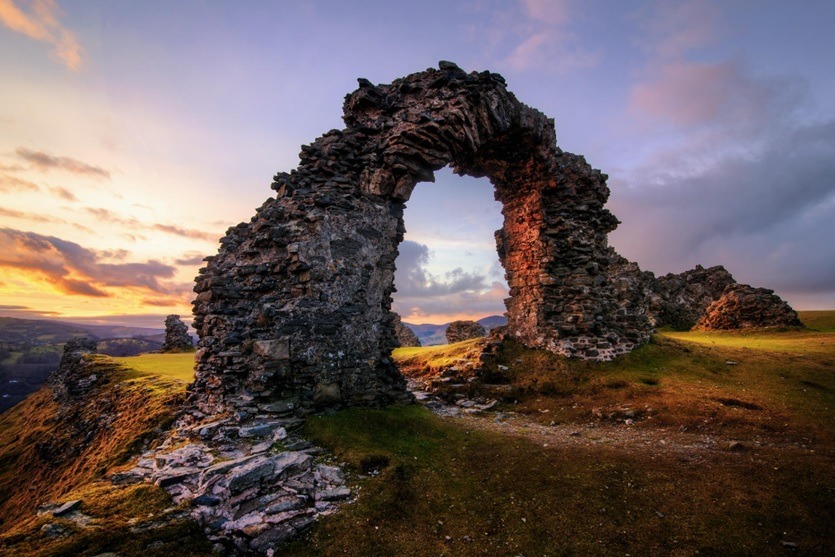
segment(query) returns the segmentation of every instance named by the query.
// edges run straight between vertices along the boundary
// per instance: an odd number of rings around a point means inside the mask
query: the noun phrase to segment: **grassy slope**
[[[582,438],[593,439],[607,428],[630,432],[643,441],[625,449],[604,442],[548,445],[532,435],[504,434],[497,427],[467,431],[464,427],[473,422],[438,419],[419,407],[348,411],[310,421],[307,432],[319,443],[332,449],[358,473],[388,461],[379,477],[362,480],[360,500],[319,524],[306,540],[294,544],[288,555],[545,555],[638,554],[673,555],[784,554],[783,542],[796,543],[804,554],[825,555],[831,548],[833,515],[833,407],[835,388],[835,335],[829,335],[825,348],[818,349],[819,336],[812,333],[793,334],[795,352],[779,352],[785,340],[779,332],[746,337],[758,343],[758,350],[705,342],[701,335],[657,336],[653,343],[611,363],[572,362],[543,353],[510,346],[500,357],[508,365],[509,399],[503,406],[546,426],[574,428]],[[469,346],[398,350],[394,356],[413,365],[423,356],[426,366],[444,367],[468,351]],[[629,427],[593,417],[593,409],[637,408],[637,424]],[[713,448],[667,450],[661,443],[679,435]],[[743,440],[741,452],[728,450],[728,440]],[[591,421],[598,430],[583,427]]]
[[[0,417],[0,555],[89,555],[118,550],[120,555],[203,555],[208,548],[195,525],[187,521],[177,521],[147,533],[143,527],[170,506],[170,499],[164,491],[152,485],[115,486],[103,477],[126,463],[146,439],[155,436],[169,424],[185,395],[185,383],[175,378],[184,373],[173,368],[159,375],[124,367],[106,357],[97,356],[95,365],[100,387],[95,397],[68,414],[60,414],[48,388],[43,388]],[[67,501],[82,499],[81,512],[93,518],[88,528],[80,529],[70,521],[34,515],[38,505],[50,501]],[[77,533],[68,538],[49,539],[39,531],[46,522],[56,522]],[[85,441],[84,431],[95,432]],[[150,541],[161,542],[149,549]],[[78,424],[84,424],[80,431],[73,428]]]
[[[194,380],[194,352],[185,352],[183,353],[169,353],[165,354],[151,353],[128,357],[115,357],[111,359],[117,363],[141,373],[165,377],[187,383]]]
[[[574,428],[592,442],[598,429],[585,430],[585,424],[655,435],[653,447],[628,449],[599,441],[569,446],[545,443],[534,437],[469,426],[470,422],[439,419],[418,406],[373,410],[354,409],[308,421],[307,435],[332,450],[358,474],[379,470],[379,474],[359,480],[360,500],[321,521],[307,537],[287,548],[287,555],[524,555],[657,554],[672,555],[783,554],[782,540],[797,543],[804,554],[825,555],[830,547],[833,517],[833,403],[835,399],[835,334],[823,339],[829,343],[817,350],[818,333],[788,333],[794,345],[785,351],[786,333],[761,333],[756,336],[665,334],[628,356],[606,363],[574,362],[511,345],[500,356],[507,365],[503,407],[545,426]],[[197,533],[185,523],[150,533],[132,534],[129,525],[167,507],[166,494],[151,486],[116,488],[97,481],[104,469],[124,461],[125,445],[104,450],[101,464],[77,468],[89,470],[53,493],[57,499],[83,498],[82,510],[102,527],[85,530],[67,540],[49,541],[37,532],[45,518],[3,523],[0,538],[15,555],[74,555],[118,551],[120,555],[179,555],[207,553]],[[40,392],[2,417],[0,435],[0,495],[33,482],[24,464],[28,456],[13,449],[25,447],[21,424],[31,424],[33,436],[56,426],[38,418],[50,415],[51,399]],[[116,372],[119,382],[145,395],[122,412],[133,420],[150,404],[183,390],[176,378],[190,378],[192,353],[120,359],[136,369]],[[472,351],[472,342],[453,346],[397,350],[400,361],[442,369]],[[665,450],[658,442],[667,434],[745,441],[745,451],[728,451],[726,441],[711,450]],[[593,409],[638,408],[637,423],[629,427],[594,417]],[[37,495],[28,497],[27,508],[45,499],[37,482]],[[738,347],[736,339],[748,340],[756,349]],[[162,542],[148,550],[150,539]]]
[[[835,310],[819,310],[817,311],[802,311],[798,312],[801,322],[807,327],[811,329],[823,332],[835,332]]]

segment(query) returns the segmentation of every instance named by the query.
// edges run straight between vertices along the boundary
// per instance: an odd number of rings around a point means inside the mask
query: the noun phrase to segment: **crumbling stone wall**
[[[714,266],[706,269],[698,264],[694,269],[677,274],[668,274],[657,278],[654,284],[649,306],[652,322],[658,327],[667,326],[680,330],[690,330],[704,314],[709,305],[720,298],[727,288],[737,284],[732,275],[722,266]]]
[[[726,288],[721,297],[708,306],[704,314],[695,325],[694,330],[723,330],[768,327],[797,326],[802,325],[796,312],[772,290],[763,288],[757,288],[744,284],[735,284]]]
[[[397,247],[404,237],[403,212],[414,186],[421,181],[433,181],[433,172],[449,164],[456,173],[489,178],[503,207],[504,225],[496,234],[497,247],[510,289],[507,332],[524,344],[579,358],[610,359],[648,340],[651,328],[644,312],[622,307],[608,274],[611,255],[606,236],[619,222],[604,206],[609,194],[605,176],[580,157],[557,148],[553,120],[516,100],[501,76],[488,72],[468,73],[444,61],[439,66],[380,86],[360,78],[360,88],[346,97],[344,107],[345,129],[329,132],[301,150],[298,169],[276,175],[272,187],[277,195],[264,203],[250,221],[231,228],[195,282],[194,327],[200,336],[192,398],[205,413],[230,409],[243,416],[259,412],[308,412],[322,406],[380,404],[409,399],[405,383],[388,356],[396,343],[391,302]]]
[[[162,352],[170,352],[187,351],[193,349],[193,342],[191,337],[188,333],[187,326],[181,320],[179,315],[167,315],[165,322],[165,339],[162,348]]]
[[[62,404],[82,398],[98,380],[96,373],[91,371],[89,364],[89,355],[97,353],[97,341],[86,337],[72,338],[65,343],[60,363],[57,369],[47,378],[47,384],[52,390],[54,400]]]
[[[421,343],[417,335],[407,326],[403,324],[400,315],[394,312],[393,317],[393,323],[395,336],[400,347],[420,347]]]
[[[460,320],[450,323],[445,333],[447,340],[450,344],[467,340],[484,337],[487,334],[485,328],[477,322],[469,320]]]

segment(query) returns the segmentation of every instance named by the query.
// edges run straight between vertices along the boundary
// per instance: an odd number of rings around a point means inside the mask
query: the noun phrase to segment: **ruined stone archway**
[[[433,180],[433,172],[449,164],[456,173],[489,178],[503,207],[504,225],[496,234],[497,248],[511,290],[507,305],[508,333],[526,345],[580,358],[609,359],[649,339],[650,326],[640,310],[621,303],[607,272],[614,260],[622,261],[607,244],[607,235],[619,222],[604,206],[609,194],[605,175],[591,168],[582,157],[563,152],[556,145],[553,120],[518,101],[497,73],[466,73],[453,64],[442,62],[438,70],[431,69],[379,86],[360,78],[360,88],[346,97],[344,108],[345,129],[330,131],[302,150],[298,169],[276,175],[272,186],[277,196],[266,201],[250,221],[231,228],[197,279],[194,326],[200,337],[193,397],[206,411],[219,412],[231,400],[238,411],[305,412],[319,406],[387,403],[408,398],[404,382],[389,358],[395,343],[391,297],[398,244],[403,240],[403,208],[417,182]]]

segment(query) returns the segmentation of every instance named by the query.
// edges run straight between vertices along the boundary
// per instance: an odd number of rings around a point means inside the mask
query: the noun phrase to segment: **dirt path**
[[[641,421],[631,423],[599,421],[580,423],[545,425],[517,412],[497,411],[472,411],[448,404],[426,393],[418,391],[416,395],[421,402],[436,414],[463,427],[527,439],[544,448],[590,448],[597,447],[642,452],[649,457],[666,455],[693,462],[697,462],[711,455],[734,453],[758,453],[763,450],[771,451],[816,454],[826,456],[821,451],[791,439],[767,439],[760,437],[733,437],[701,432],[684,432],[675,427],[660,427]]]

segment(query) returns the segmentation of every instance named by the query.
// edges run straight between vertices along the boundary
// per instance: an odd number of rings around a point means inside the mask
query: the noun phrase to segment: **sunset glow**
[[[256,2],[244,4],[188,1],[150,7],[144,2],[0,0],[0,315],[150,323],[169,313],[190,315],[194,276],[227,228],[248,219],[270,194],[271,176],[297,166],[299,148],[340,123],[342,100],[361,76],[380,83],[451,59],[467,70],[500,72],[519,99],[555,118],[560,147],[580,154],[610,176],[610,208],[622,222],[610,241],[619,252],[659,275],[700,265],[724,264],[739,281],[774,289],[797,309],[835,308],[835,126],[835,80],[827,59],[809,53],[835,51],[827,24],[835,14],[835,6],[825,3],[735,2],[595,2],[533,0],[470,2]],[[492,238],[502,218],[489,181],[455,177],[447,168],[437,173],[435,184],[419,184],[406,212],[407,233],[397,264],[395,307],[409,323],[436,323],[503,313],[507,289]]]

